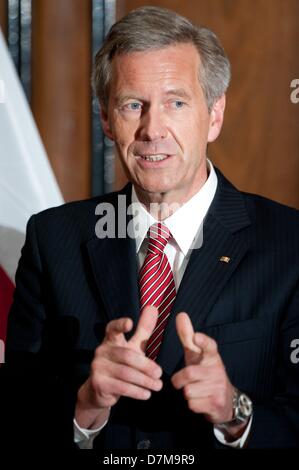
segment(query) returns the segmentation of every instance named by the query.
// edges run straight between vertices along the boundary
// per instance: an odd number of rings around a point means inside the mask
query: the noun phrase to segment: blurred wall
[[[91,111],[90,107],[91,93],[90,85],[91,67],[91,0],[32,0],[32,79],[31,102],[32,110],[57,179],[66,201],[84,198],[90,196],[91,146]]]
[[[91,192],[91,92],[90,81],[92,62],[92,17],[91,12],[92,0],[31,0],[32,21],[31,40],[31,108],[58,183],[66,201],[90,197]],[[8,0],[0,0],[0,25],[7,37],[7,30]]]
[[[0,0],[0,28],[1,28],[4,35],[5,37],[7,34],[7,18],[8,4],[7,0]]]
[[[209,154],[212,160],[235,185],[243,190],[260,194],[286,204],[299,208],[299,104],[293,104],[290,99],[291,90],[290,85],[292,80],[299,77],[299,0],[159,0],[155,1],[131,0],[118,0],[118,18],[133,9],[145,5],[163,6],[174,10],[186,16],[196,23],[210,27],[219,36],[232,63],[232,80],[228,95],[225,123],[221,136],[209,147]],[[121,186],[125,179],[118,165],[117,178],[117,186]]]

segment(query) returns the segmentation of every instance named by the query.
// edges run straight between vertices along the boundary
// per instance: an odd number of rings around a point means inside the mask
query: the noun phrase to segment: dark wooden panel
[[[0,0],[0,27],[5,37],[6,35],[7,37],[7,23],[8,5],[8,1],[6,0]]]
[[[228,93],[228,102],[224,127],[220,139],[210,146],[209,153],[212,159],[223,172],[240,188],[247,191],[257,193],[295,207],[299,207],[299,105],[292,104],[290,98],[290,83],[295,78],[299,78],[299,4],[298,0],[200,0],[194,1],[172,0],[145,1],[139,0],[118,0],[118,15],[121,16],[132,9],[144,5],[160,5],[174,10],[188,17],[193,21],[209,27],[219,35],[232,63],[233,80]]]
[[[66,201],[88,197],[90,193],[90,166],[91,145],[90,110],[91,38],[91,0],[33,0],[32,7],[32,109],[50,160]]]

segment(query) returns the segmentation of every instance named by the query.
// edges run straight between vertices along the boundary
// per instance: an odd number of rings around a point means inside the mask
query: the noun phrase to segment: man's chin
[[[163,195],[170,191],[171,189],[171,185],[163,184],[160,183],[162,182],[152,182],[150,183],[138,184],[137,190],[138,192],[140,191],[145,194],[149,197],[155,197],[155,195]]]

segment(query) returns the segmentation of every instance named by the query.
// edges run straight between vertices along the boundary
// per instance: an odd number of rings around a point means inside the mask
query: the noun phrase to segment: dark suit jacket
[[[260,197],[239,192],[218,171],[219,185],[205,221],[202,247],[193,251],[179,289],[158,360],[163,369],[164,388],[145,403],[123,398],[113,408],[109,422],[95,441],[98,448],[137,448],[145,442],[153,448],[206,448],[221,447],[214,438],[212,425],[201,416],[189,411],[181,392],[175,391],[170,382],[172,374],[184,366],[183,351],[175,330],[175,315],[182,310],[188,312],[196,329],[216,339],[231,382],[250,396],[254,404],[254,417],[248,444],[249,448],[299,447],[299,364],[291,360],[291,341],[299,337],[299,301],[298,278],[299,254],[299,225],[297,211]],[[5,378],[10,424],[20,417],[35,431],[35,439],[55,445],[66,445],[72,441],[72,421],[77,389],[87,377],[94,350],[102,340],[107,321],[123,316],[131,316],[136,326],[139,310],[135,241],[130,238],[98,239],[95,235],[95,207],[102,202],[112,203],[117,213],[119,194],[126,195],[129,204],[131,189],[129,184],[122,192],[73,203],[45,211],[31,218],[28,224],[27,236],[17,274],[17,286],[9,321]],[[229,263],[219,262],[222,255],[231,258]],[[51,433],[56,426],[56,437]]]

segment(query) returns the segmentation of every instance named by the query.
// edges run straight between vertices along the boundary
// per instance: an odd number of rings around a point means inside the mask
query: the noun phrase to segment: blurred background
[[[299,105],[291,102],[291,81],[299,77],[299,0],[158,0],[154,1],[126,0],[0,0],[0,23],[21,79],[46,151],[65,201],[84,198],[121,187],[124,182],[124,177],[114,155],[111,143],[104,138],[100,128],[97,102],[91,93],[90,80],[93,56],[111,24],[132,9],[145,5],[158,5],[173,9],[189,18],[194,22],[210,27],[219,36],[232,63],[232,80],[228,95],[226,117],[222,135],[209,149],[210,158],[237,187],[243,190],[260,194],[299,209]]]

